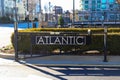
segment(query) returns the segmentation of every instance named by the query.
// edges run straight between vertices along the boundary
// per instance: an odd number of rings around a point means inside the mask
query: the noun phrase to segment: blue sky
[[[55,6],[60,6],[64,9],[62,10],[72,10],[73,8],[73,0],[41,0],[42,5],[42,9],[44,9],[44,5],[48,5],[48,4],[50,1],[52,5],[54,6],[57,5]],[[81,0],[75,0],[76,6],[75,6],[77,10],[79,7],[79,1]]]

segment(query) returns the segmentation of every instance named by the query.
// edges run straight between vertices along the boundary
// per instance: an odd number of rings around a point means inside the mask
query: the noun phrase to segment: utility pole
[[[49,9],[48,18],[48,22],[52,20],[50,19],[51,17],[51,9],[50,11],[51,6],[51,2],[49,2]]]
[[[42,27],[42,15],[41,4],[41,0],[39,0],[39,27]],[[40,24],[41,24],[41,25],[40,26]]]
[[[75,0],[73,0],[73,24],[74,26],[75,18]]]
[[[27,11],[29,11],[28,8],[29,10],[28,5],[29,7],[28,0],[27,1]]]
[[[29,27],[29,5],[28,0],[27,1],[27,18],[28,22],[27,20],[28,24],[28,29]]]
[[[41,0],[39,0],[39,10],[41,14]]]

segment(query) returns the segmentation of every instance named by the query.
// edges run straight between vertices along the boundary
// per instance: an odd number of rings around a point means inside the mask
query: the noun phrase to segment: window
[[[109,8],[112,10],[114,6],[111,4],[110,3]]]
[[[96,0],[92,0],[92,4],[96,4]]]
[[[101,5],[99,4],[97,4],[97,8],[101,8]]]
[[[99,7],[97,10],[98,11],[100,11]]]
[[[97,3],[101,3],[101,0],[97,0]]]
[[[88,1],[89,0],[85,1],[85,4],[88,4],[90,2]]]
[[[95,5],[92,5],[92,11],[95,11]]]
[[[120,19],[120,14],[119,16],[119,21]]]
[[[115,18],[114,14],[111,14],[110,16],[110,20],[115,20]]]
[[[102,10],[105,10],[106,8],[106,4],[102,4],[101,7]]]
[[[84,8],[86,10],[90,9],[89,8],[88,5],[85,5]]]
[[[106,0],[100,0],[103,2],[101,3],[106,3],[108,1]]]
[[[114,0],[109,0],[109,3],[114,3],[116,1]]]

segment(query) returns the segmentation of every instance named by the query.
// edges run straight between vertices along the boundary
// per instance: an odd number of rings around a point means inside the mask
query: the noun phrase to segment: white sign
[[[37,45],[85,45],[86,43],[86,37],[84,36],[35,36],[34,44],[35,43]]]

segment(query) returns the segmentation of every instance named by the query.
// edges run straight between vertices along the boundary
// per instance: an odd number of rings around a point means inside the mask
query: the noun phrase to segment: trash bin
[[[33,23],[33,28],[36,28],[36,23]]]

